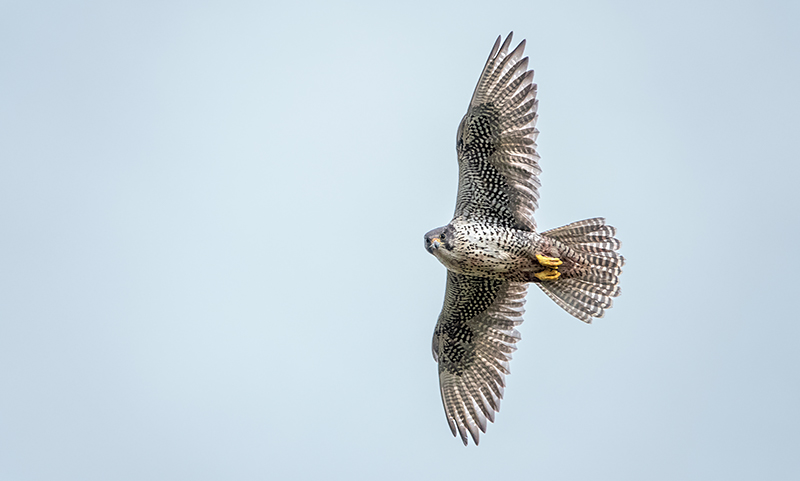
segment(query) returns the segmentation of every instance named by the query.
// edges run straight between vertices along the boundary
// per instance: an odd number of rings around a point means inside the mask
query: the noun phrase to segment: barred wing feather
[[[487,421],[494,422],[494,413],[499,411],[505,385],[505,375],[510,374],[509,367],[512,352],[516,350],[515,344],[521,337],[515,327],[522,323],[527,284],[469,276],[448,272],[444,305],[434,332],[432,346],[434,359],[438,362],[441,395],[448,423],[454,436],[458,433],[464,444],[468,444],[468,433],[472,438],[475,444],[479,444],[479,431],[486,433]]]
[[[537,116],[536,84],[532,83],[533,71],[527,69],[528,57],[522,58],[525,45],[524,39],[514,50],[509,52],[513,31],[502,44],[498,38],[482,72],[468,109],[459,127],[457,138],[457,149],[459,165],[459,185],[455,216],[471,219],[487,219],[499,224],[526,230],[535,230],[534,212],[538,205],[539,175],[541,171],[538,163],[539,157],[535,149],[538,131],[535,127]]]

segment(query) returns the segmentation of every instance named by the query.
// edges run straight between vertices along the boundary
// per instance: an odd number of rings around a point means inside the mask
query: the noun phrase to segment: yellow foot
[[[556,267],[562,265],[563,263],[559,258],[549,257],[537,254],[536,257],[537,261],[543,266],[552,267]]]
[[[557,280],[560,276],[561,273],[556,270],[552,269],[547,269],[547,270],[540,272],[535,273],[534,276],[538,278],[539,280],[544,281],[550,281]],[[537,258],[539,257],[537,254]]]

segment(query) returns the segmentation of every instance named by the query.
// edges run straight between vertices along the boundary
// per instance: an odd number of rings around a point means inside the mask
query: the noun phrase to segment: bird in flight
[[[449,427],[467,446],[469,434],[477,446],[480,432],[486,432],[487,420],[493,422],[502,398],[512,353],[521,337],[515,327],[521,324],[528,284],[533,283],[568,313],[585,322],[601,317],[620,293],[619,278],[625,258],[617,252],[621,244],[615,237],[616,230],[601,218],[587,219],[539,233],[533,215],[537,205],[540,168],[536,150],[537,88],[524,51],[525,41],[509,52],[513,32],[502,42],[499,36],[489,56],[457,133],[457,152],[459,168],[458,192],[454,216],[449,224],[432,230],[425,235],[425,248],[448,269],[444,303],[433,334],[432,351],[438,366],[441,395]]]

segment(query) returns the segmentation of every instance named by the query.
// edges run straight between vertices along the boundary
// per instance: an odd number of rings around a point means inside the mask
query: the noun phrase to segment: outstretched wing
[[[515,327],[522,322],[527,284],[456,274],[448,271],[447,286],[443,308],[434,332],[432,347],[434,359],[438,362],[441,395],[447,419],[454,436],[459,433],[464,444],[468,443],[467,432],[477,445],[479,441],[479,431],[486,432],[487,420],[494,422],[494,415],[499,409],[505,385],[505,375],[510,374],[509,362],[516,343],[521,337]]]
[[[459,165],[459,186],[455,214],[470,219],[489,219],[501,225],[535,231],[534,212],[537,206],[540,168],[538,164],[539,157],[535,150],[538,131],[535,127],[537,116],[536,84],[532,83],[533,71],[527,69],[528,57],[522,58],[525,44],[524,40],[512,51],[508,53],[513,31],[501,45],[498,37],[478,82],[467,112],[460,124],[457,137],[457,149]]]

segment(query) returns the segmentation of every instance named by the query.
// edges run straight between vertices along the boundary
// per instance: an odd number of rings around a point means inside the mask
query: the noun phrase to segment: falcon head
[[[448,225],[434,229],[425,234],[425,249],[430,253],[437,257],[441,254],[440,249],[444,249],[450,252],[453,248],[455,239],[454,230],[452,226],[448,224]]]

